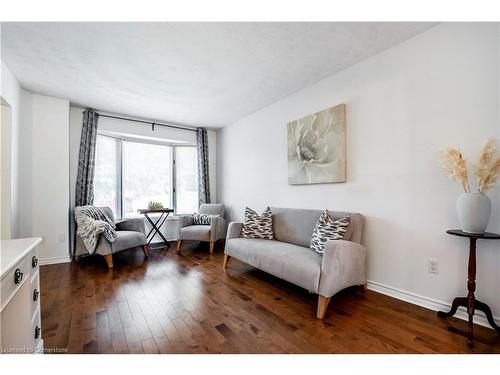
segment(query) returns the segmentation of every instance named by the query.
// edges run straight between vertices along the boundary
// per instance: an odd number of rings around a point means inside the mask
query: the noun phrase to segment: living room
[[[222,23],[218,17],[197,22],[59,22],[73,18],[63,14],[57,22],[1,20],[2,174],[2,266],[1,355],[16,364],[17,353],[74,354],[168,354],[230,354],[493,354],[498,365],[500,339],[500,22],[456,22],[430,17],[368,20],[280,19]]]

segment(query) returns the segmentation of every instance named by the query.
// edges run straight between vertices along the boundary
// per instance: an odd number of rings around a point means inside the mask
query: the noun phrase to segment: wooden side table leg
[[[473,319],[475,307],[475,298],[474,294],[476,287],[476,238],[470,238],[469,260],[468,267],[468,281],[467,310],[469,318],[468,321],[468,345],[473,347]]]
[[[475,310],[480,310],[484,312],[490,325],[499,333],[500,333],[500,326],[497,325],[493,317],[492,311],[491,310],[489,306],[484,303],[477,300],[475,300]]]
[[[473,345],[473,314],[469,314],[468,325],[468,338],[467,343],[469,347],[472,347]]]
[[[437,316],[441,318],[448,318],[454,316],[457,311],[458,307],[463,306],[463,307],[467,307],[467,297],[458,297],[453,300],[452,305],[452,306],[449,312],[438,311]]]

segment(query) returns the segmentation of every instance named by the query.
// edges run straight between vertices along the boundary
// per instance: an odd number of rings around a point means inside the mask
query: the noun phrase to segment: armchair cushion
[[[130,231],[122,230],[117,232],[117,237],[115,241],[111,245],[112,253],[146,244],[146,240],[145,236],[142,232],[136,231]]]
[[[145,224],[144,219],[143,217],[139,218],[135,218],[125,219],[116,223],[116,230],[119,231],[133,231],[140,232],[144,234],[146,234]]]
[[[208,225],[192,225],[181,228],[180,233],[180,240],[205,241],[210,241],[211,233],[211,227]]]

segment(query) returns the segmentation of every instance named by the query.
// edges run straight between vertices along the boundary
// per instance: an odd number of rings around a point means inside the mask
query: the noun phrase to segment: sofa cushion
[[[323,212],[322,210],[285,208],[272,207],[274,234],[276,240],[290,243],[305,247],[309,247],[313,231],[316,223]],[[339,219],[347,216],[351,216],[352,234],[350,238],[346,239],[357,243],[361,243],[361,236],[364,220],[363,216],[358,213],[353,213],[328,210],[334,219]]]
[[[141,232],[133,231],[117,231],[116,233],[117,235],[116,240],[111,244],[111,248],[113,253],[123,250],[139,246],[146,244],[146,239],[145,235]]]
[[[350,237],[349,231],[350,225],[350,218],[349,216],[336,220],[331,216],[327,209],[325,210],[316,223],[312,236],[310,244],[310,249],[323,256],[326,242],[329,240],[342,240]]]
[[[264,239],[271,240],[274,238],[273,231],[273,221],[271,209],[268,206],[260,216],[253,210],[247,207],[245,209],[245,217],[241,233],[241,237],[245,238],[258,239]]]
[[[180,240],[206,241],[210,241],[211,225],[191,225],[193,226],[188,226],[181,228],[180,235]]]
[[[302,287],[312,292],[317,293],[319,285],[322,257],[308,248],[273,240],[233,238],[226,242],[225,253],[264,271]]]

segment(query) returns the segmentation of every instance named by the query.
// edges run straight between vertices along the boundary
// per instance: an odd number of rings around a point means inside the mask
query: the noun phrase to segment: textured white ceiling
[[[212,127],[225,126],[277,100],[407,39],[433,26],[433,23],[2,23],[2,58],[24,88],[36,92],[70,99],[74,104],[106,111],[159,120]]]

